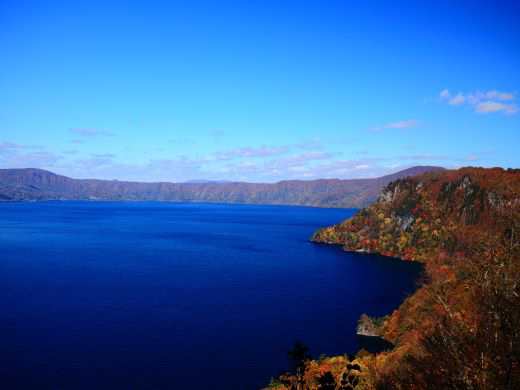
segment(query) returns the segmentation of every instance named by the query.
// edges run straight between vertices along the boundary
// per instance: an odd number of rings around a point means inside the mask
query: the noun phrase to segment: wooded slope
[[[394,181],[384,188],[378,201],[344,222],[317,231],[312,238],[316,242],[342,244],[345,250],[380,253],[400,258],[424,263],[425,274],[416,292],[405,300],[401,306],[390,315],[372,321],[372,332],[381,335],[394,345],[393,349],[373,355],[361,350],[355,359],[338,364],[334,357],[307,361],[294,370],[271,382],[270,388],[280,390],[304,388],[311,389],[517,389],[520,383],[520,170],[464,168],[459,170],[426,174]],[[371,321],[369,317],[362,315],[363,322]]]

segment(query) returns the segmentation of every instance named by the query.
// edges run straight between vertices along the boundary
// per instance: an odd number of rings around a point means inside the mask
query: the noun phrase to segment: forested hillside
[[[171,183],[165,182],[151,183],[129,182],[113,180],[73,179],[46,171],[37,169],[0,169],[0,201],[84,200],[99,201],[150,201],[267,204],[357,208],[365,206],[376,200],[381,189],[392,180],[431,171],[442,171],[443,167],[417,166],[381,178],[347,180],[331,179],[282,181],[277,183],[249,183],[243,182],[221,183]]]
[[[494,212],[498,207],[506,205],[518,198],[520,191],[520,175],[500,169],[464,168],[459,170],[427,174],[394,181],[385,187],[381,193],[379,201],[367,207],[351,218],[337,225],[318,230],[311,239],[317,242],[336,243],[343,244],[345,249],[379,253],[408,260],[424,261],[443,252],[451,253],[456,247],[456,236],[470,234],[473,229],[485,230],[493,224]]]
[[[427,174],[394,181],[384,188],[378,201],[342,223],[317,231],[312,238],[315,242],[341,244],[347,251],[375,252],[425,264],[425,275],[417,291],[390,315],[374,321],[378,333],[396,346],[392,350],[374,355],[361,351],[354,361],[343,364],[341,368],[332,365],[333,360],[309,361],[299,369],[282,376],[270,386],[279,389],[348,389],[352,388],[373,389],[515,389],[520,384],[520,170],[465,168],[459,170]],[[344,380],[353,375],[357,378],[354,384]],[[356,363],[359,371],[347,367]]]

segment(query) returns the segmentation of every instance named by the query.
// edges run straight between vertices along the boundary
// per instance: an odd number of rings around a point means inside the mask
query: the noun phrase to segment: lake
[[[314,356],[354,353],[361,347],[354,330],[361,313],[378,316],[391,313],[413,289],[422,267],[417,264],[379,256],[343,252],[339,247],[309,243],[309,237],[318,228],[334,224],[353,215],[356,210],[281,206],[161,203],[44,202],[40,203],[0,203],[0,388],[13,389],[257,389],[268,384],[269,378],[288,366],[287,352],[297,338],[307,345]]]

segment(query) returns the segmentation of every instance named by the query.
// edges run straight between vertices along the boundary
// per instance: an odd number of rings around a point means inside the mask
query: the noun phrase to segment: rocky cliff
[[[361,350],[354,359],[361,369],[358,383],[348,383],[343,380],[346,374],[330,364],[333,358],[309,361],[303,372],[297,375],[284,374],[271,388],[286,390],[295,388],[294,383],[312,388],[317,383],[326,379],[332,389],[399,389],[403,390],[434,389],[517,389],[520,379],[520,259],[520,170],[465,168],[457,170],[426,174],[394,181],[383,189],[378,201],[342,223],[317,231],[312,238],[316,242],[342,244],[346,250],[380,253],[404,259],[423,262],[425,274],[415,293],[405,299],[401,306],[390,315],[377,319],[362,314],[356,332],[363,335],[381,335],[395,347],[374,355]]]
[[[456,236],[493,224],[491,209],[517,201],[520,191],[520,174],[515,170],[472,168],[464,168],[457,170],[424,174],[397,180],[388,184],[382,191],[378,201],[362,210],[352,218],[333,226],[318,230],[311,239],[316,242],[342,244],[347,251],[372,252],[408,260],[423,261],[429,257],[434,257],[443,252],[449,253],[456,250]]]
[[[381,333],[377,326],[372,318],[365,314],[363,314],[358,321],[357,327],[356,328],[356,332],[358,335],[374,337],[381,336]]]

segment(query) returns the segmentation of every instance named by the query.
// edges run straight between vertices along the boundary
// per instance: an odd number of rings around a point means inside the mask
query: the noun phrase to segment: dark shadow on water
[[[394,345],[380,337],[369,336],[357,335],[357,340],[359,349],[364,349],[370,353],[375,354],[387,350],[393,349]]]

